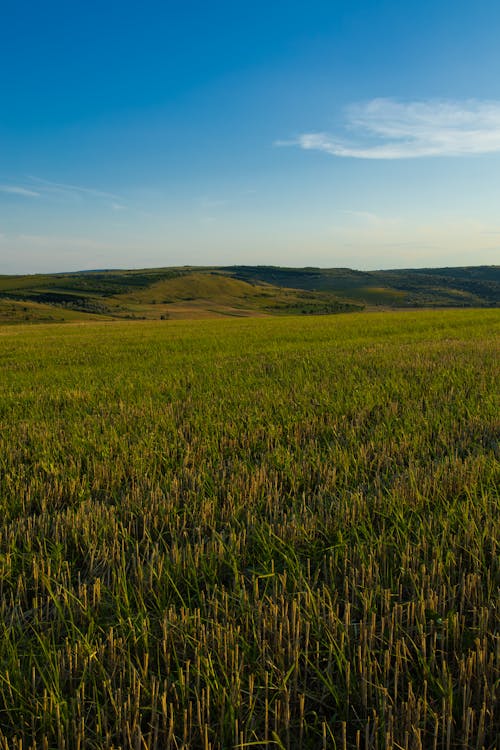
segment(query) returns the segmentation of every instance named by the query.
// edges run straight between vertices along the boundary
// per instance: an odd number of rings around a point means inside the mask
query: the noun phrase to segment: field
[[[500,638],[498,309],[184,321],[109,321],[0,327],[0,713],[0,750],[223,750],[235,748],[448,750],[500,748]]]

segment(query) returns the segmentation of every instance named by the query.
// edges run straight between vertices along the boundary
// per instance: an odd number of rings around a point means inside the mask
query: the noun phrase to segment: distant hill
[[[0,276],[0,322],[81,320],[86,319],[168,319],[209,317],[299,314],[327,314],[368,309],[423,307],[497,307],[500,302],[500,266],[488,266],[430,269],[399,269],[380,271],[360,271],[349,269],[291,268],[271,266],[229,266],[225,267],[179,267],[133,270],[98,270],[44,275]]]
[[[382,271],[358,271],[350,269],[288,268],[265,266],[232,266],[224,269],[238,278],[253,282],[265,282],[280,286],[289,286],[299,289],[330,291],[342,297],[361,302],[366,305],[379,305],[399,307],[417,306],[428,307],[444,306],[448,307],[465,306],[493,307],[500,305],[500,266],[489,266],[424,269],[398,269]]]

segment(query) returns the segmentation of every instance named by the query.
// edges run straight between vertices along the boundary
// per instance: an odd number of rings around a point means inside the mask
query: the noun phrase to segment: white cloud
[[[27,197],[39,197],[40,193],[36,191],[29,189],[17,186],[9,185],[0,185],[0,192],[22,196]]]
[[[37,189],[48,192],[79,194],[87,195],[93,197],[115,200],[121,200],[120,196],[115,194],[97,189],[77,185],[55,182],[33,176],[28,178],[37,185]]]
[[[457,156],[500,152],[500,101],[467,100],[462,102],[435,100],[402,103],[389,99],[374,99],[366,103],[353,105],[346,109],[346,129],[353,134],[350,139],[322,132],[301,134],[292,141],[276,143],[279,145],[297,145],[306,150],[319,150],[335,156],[368,159],[395,159],[437,156]]]
[[[38,197],[66,200],[68,199],[80,202],[86,199],[94,199],[108,205],[114,211],[121,211],[127,208],[120,195],[98,189],[72,184],[56,182],[30,175],[22,181],[16,180],[17,184],[0,184],[0,193],[4,193],[26,197]]]

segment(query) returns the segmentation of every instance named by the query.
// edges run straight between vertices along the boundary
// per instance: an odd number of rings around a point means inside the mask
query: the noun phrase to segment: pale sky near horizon
[[[500,4],[493,0],[424,0],[404,3],[388,0],[209,2],[87,0],[41,2],[18,0],[3,6],[0,38],[0,274],[184,265],[266,264],[367,269],[498,264],[500,257],[500,44]]]

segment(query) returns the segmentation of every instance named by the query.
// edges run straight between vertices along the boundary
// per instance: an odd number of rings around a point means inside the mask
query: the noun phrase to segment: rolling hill
[[[0,276],[0,322],[68,321],[90,319],[170,319],[236,316],[240,317],[294,314],[327,314],[368,309],[422,307],[497,307],[500,301],[500,266],[486,266],[453,268],[362,271],[347,269],[293,268],[269,266],[229,266],[225,267],[179,267],[133,270],[101,270],[42,275]]]
[[[358,301],[366,305],[387,305],[397,307],[442,307],[494,307],[500,304],[500,266],[488,266],[445,268],[399,269],[380,271],[359,271],[350,269],[288,268],[265,266],[234,266],[224,269],[238,278],[253,282],[264,282],[301,289],[328,291],[342,297]]]

